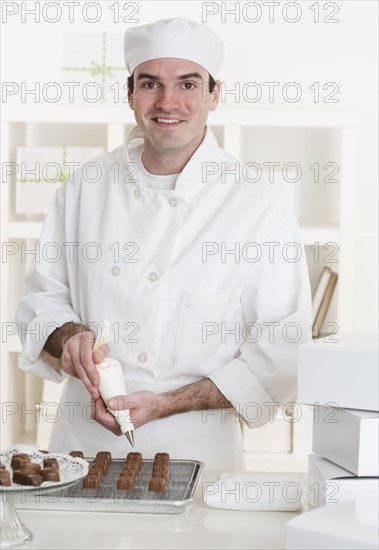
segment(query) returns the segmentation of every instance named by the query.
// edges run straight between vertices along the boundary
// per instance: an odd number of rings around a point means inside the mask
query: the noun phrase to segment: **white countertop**
[[[216,480],[219,475],[211,472],[204,472],[199,486],[194,504],[182,514],[156,514],[46,511],[18,510],[19,517],[33,534],[33,540],[23,547],[30,549],[76,549],[187,549],[280,549],[285,548],[285,523],[297,515],[297,513],[281,512],[246,512],[209,509],[202,502],[202,482]]]

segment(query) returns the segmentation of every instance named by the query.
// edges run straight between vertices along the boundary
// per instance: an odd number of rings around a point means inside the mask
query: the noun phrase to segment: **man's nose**
[[[177,92],[175,90],[167,88],[163,89],[162,87],[156,102],[156,107],[164,111],[168,112],[178,108],[179,104],[179,100]]]

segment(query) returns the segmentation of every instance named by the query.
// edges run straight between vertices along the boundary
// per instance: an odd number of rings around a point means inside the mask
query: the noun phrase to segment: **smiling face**
[[[134,112],[136,121],[145,137],[144,155],[178,155],[189,158],[201,143],[209,111],[213,111],[217,105],[219,97],[219,81],[217,81],[214,91],[209,93],[209,76],[207,71],[199,65],[187,60],[172,58],[162,58],[140,64],[134,71],[134,88],[133,93],[129,92],[129,103]]]

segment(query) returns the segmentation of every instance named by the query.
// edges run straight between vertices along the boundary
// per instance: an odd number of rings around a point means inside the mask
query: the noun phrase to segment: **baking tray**
[[[49,493],[42,488],[29,494],[25,491],[15,495],[15,503],[17,508],[24,509],[80,511],[158,513],[174,514],[181,513],[193,502],[204,464],[198,461],[184,460],[170,460],[167,491],[161,492],[153,492],[148,490],[148,485],[152,474],[153,460],[142,460],[142,466],[133,490],[117,490],[117,482],[120,473],[125,463],[125,459],[112,459],[107,473],[103,478],[99,489],[84,489],[82,479],[67,488],[59,487],[53,492],[50,486]],[[90,463],[95,459],[86,459]]]

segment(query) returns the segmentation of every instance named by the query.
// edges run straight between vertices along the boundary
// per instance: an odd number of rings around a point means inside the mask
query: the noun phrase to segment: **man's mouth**
[[[158,124],[165,125],[169,125],[174,126],[172,125],[177,125],[183,122],[184,121],[176,118],[170,118],[156,117],[151,119]]]

